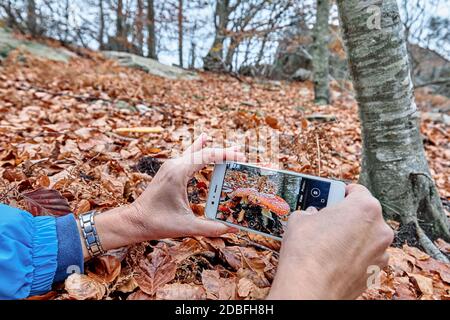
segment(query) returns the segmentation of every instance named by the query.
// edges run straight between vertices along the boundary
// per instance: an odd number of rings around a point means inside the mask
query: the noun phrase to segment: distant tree
[[[27,29],[30,33],[31,35],[36,36],[38,35],[37,13],[36,8],[36,4],[35,0],[27,0],[27,18],[26,23]]]
[[[178,21],[177,19],[178,25],[178,50],[179,66],[183,68],[183,0],[178,0],[178,9],[177,7],[178,13]]]
[[[148,57],[153,59],[157,59],[156,48],[156,44],[155,23],[155,15],[154,0],[148,0],[147,3],[147,34],[148,32],[147,45]]]
[[[317,0],[317,8],[316,21],[313,34],[314,35],[313,54],[314,85],[315,97],[315,103],[321,105],[325,105],[329,104],[329,51],[328,47],[330,35],[329,34],[329,0]]]
[[[100,51],[101,50],[105,49],[104,48],[105,24],[104,4],[104,0],[98,0],[99,12],[99,28],[98,39]]]
[[[126,34],[125,19],[123,12],[123,0],[119,0],[117,1],[116,14],[116,38],[124,51],[126,49],[125,44],[127,36]]]
[[[143,0],[137,0],[137,11],[135,17],[135,39],[138,52],[139,55],[143,55],[144,39],[144,5]]]
[[[203,60],[205,70],[218,71],[224,70],[225,65],[223,60],[224,46],[224,42],[226,38],[226,34],[227,26],[229,22],[231,12],[233,12],[240,3],[241,1],[236,1],[235,5],[231,5],[230,0],[216,0],[216,3],[214,15],[214,27],[215,25],[214,39],[213,43],[208,53]]]
[[[360,182],[367,186],[380,201],[386,218],[398,220],[404,225],[408,224],[415,228],[420,243],[427,252],[438,259],[447,260],[430,240],[439,237],[450,240],[450,231],[449,222],[444,212],[441,200],[428,166],[418,122],[419,116],[414,98],[404,30],[396,0],[361,1],[357,0],[337,0],[344,38],[347,46],[349,63],[359,106],[362,129],[363,149]],[[381,29],[369,22],[375,11],[381,12]],[[369,9],[370,6],[377,6],[377,11]]]

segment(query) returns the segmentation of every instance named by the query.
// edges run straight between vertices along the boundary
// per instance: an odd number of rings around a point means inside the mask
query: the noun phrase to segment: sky
[[[193,37],[191,32],[184,33],[184,66],[187,66],[190,55],[192,40],[195,44],[196,48],[196,56],[195,67],[201,67],[202,63],[202,57],[206,55],[213,41],[214,31],[213,19],[214,11],[214,1],[207,0],[208,5],[203,10],[189,8],[193,2],[185,1],[187,7],[185,10],[187,24],[192,26],[196,20],[200,26]],[[169,65],[178,64],[178,47],[176,23],[162,25],[157,25],[158,45],[158,57],[161,62]],[[91,23],[95,23],[95,16],[98,10],[97,7],[85,5],[87,1],[92,1],[93,4],[97,2],[93,0],[74,0],[69,2],[71,7],[72,17],[70,24],[81,26],[87,21]],[[436,11],[426,13],[444,17],[450,17],[450,0],[437,0],[441,3]],[[174,0],[164,0],[163,4],[165,7],[165,14],[166,18],[170,16],[175,17],[176,13],[174,8],[169,6],[173,3],[178,2]],[[450,52],[450,39],[445,45],[430,44],[430,47],[439,51],[445,46],[447,52]],[[111,19],[109,33],[114,34],[114,17],[113,12],[107,12],[107,19]],[[275,40],[266,50],[268,56],[273,57],[276,47]],[[96,49],[99,44],[93,39],[87,43],[91,48]],[[336,6],[331,10],[331,18],[336,22],[337,14]],[[239,66],[243,61],[243,54],[238,54],[236,61]],[[65,1],[60,0],[54,1],[60,5],[60,9],[64,10],[64,6]],[[315,0],[304,0],[304,3],[312,5]],[[256,54],[258,47],[254,47],[251,52]],[[19,5],[25,0],[18,0],[14,2]],[[262,20],[269,13],[264,13],[261,16]],[[430,0],[419,0],[428,4]],[[37,0],[38,5],[45,0]],[[263,62],[271,63],[270,58]],[[84,12],[81,18],[79,15],[80,12]],[[412,3],[418,0],[408,0]],[[400,3],[405,0],[398,0]],[[126,3],[131,0],[125,0]],[[157,2],[162,0],[154,0]]]

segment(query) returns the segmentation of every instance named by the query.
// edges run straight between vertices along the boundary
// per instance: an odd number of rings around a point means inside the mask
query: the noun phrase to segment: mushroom
[[[251,198],[259,195],[259,192],[254,188],[239,188],[230,194],[230,197],[231,199],[236,198],[241,198],[240,202],[243,204],[248,204]]]
[[[230,194],[231,199],[240,198],[240,204],[247,204],[261,207],[261,211],[263,218],[264,224],[267,225],[269,219],[273,220],[272,212],[276,214],[282,221],[286,221],[289,215],[290,211],[290,207],[288,203],[282,198],[276,195],[258,192],[255,188],[237,188],[234,192]]]
[[[260,193],[256,200],[258,205],[262,207],[262,214],[265,218],[264,221],[267,225],[267,219],[272,219],[273,221],[272,213],[274,213],[283,221],[287,221],[291,210],[289,204],[282,198],[276,195],[263,193]]]

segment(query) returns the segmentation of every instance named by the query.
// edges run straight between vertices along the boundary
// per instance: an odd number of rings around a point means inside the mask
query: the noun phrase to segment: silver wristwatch
[[[95,225],[94,218],[96,211],[94,210],[81,215],[79,217],[80,224],[87,249],[92,258],[93,257],[103,254],[105,252],[100,242]]]

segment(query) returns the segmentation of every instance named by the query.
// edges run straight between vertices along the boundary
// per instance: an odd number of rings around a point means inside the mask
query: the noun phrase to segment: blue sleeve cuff
[[[56,236],[56,231],[55,218],[51,217],[37,217],[32,219],[34,227],[34,233],[32,241],[33,279],[30,292],[30,296],[46,293],[51,290],[51,287],[57,265],[57,258],[58,244]]]
[[[58,242],[57,264],[56,273],[54,278],[54,282],[64,281],[69,275],[75,272],[80,273],[84,273],[84,259],[78,227],[76,220],[73,214],[71,214],[56,219],[56,231]]]

